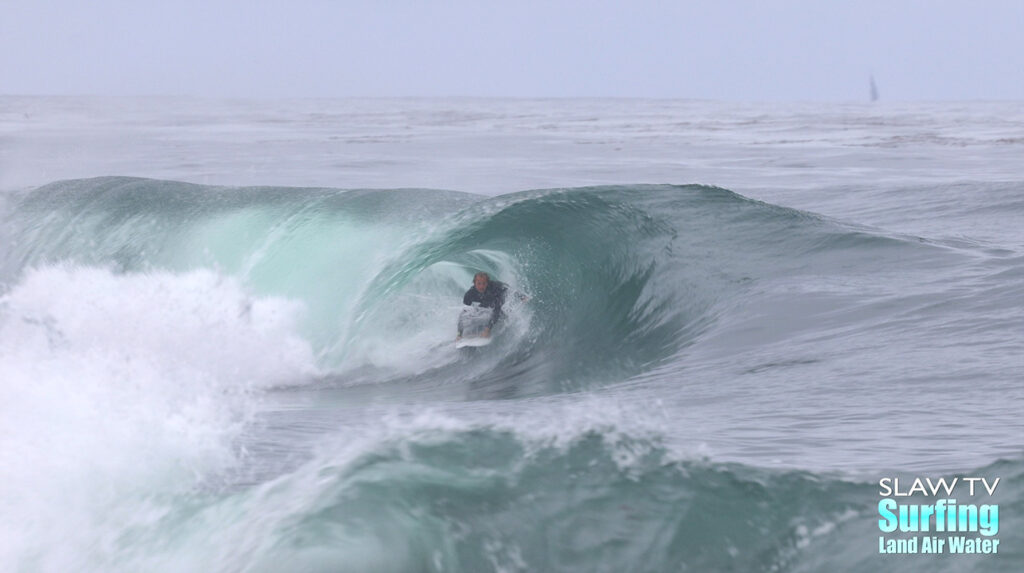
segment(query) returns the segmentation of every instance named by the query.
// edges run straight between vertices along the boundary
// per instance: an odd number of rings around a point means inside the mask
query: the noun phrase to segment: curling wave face
[[[3,280],[14,283],[25,269],[60,263],[107,268],[118,273],[162,271],[182,273],[206,268],[238,280],[256,295],[284,297],[304,305],[301,333],[309,340],[330,384],[349,384],[365,378],[369,367],[372,379],[415,375],[443,382],[464,376],[516,377],[543,394],[626,377],[661,365],[695,341],[738,294],[761,278],[816,264],[831,264],[848,247],[874,244],[888,249],[908,249],[903,242],[863,233],[799,212],[747,200],[726,190],[697,186],[644,186],[535,191],[490,198],[443,191],[403,190],[374,192],[275,188],[212,188],[173,182],[125,178],[101,178],[50,184],[16,201],[7,218],[17,240],[3,254]],[[532,298],[509,319],[503,342],[484,362],[467,369],[443,342],[451,338],[459,300],[476,270],[484,270]]]

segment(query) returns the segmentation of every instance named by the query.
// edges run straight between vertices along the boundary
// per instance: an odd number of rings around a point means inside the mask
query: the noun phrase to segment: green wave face
[[[160,535],[139,534],[117,554],[119,570],[134,570],[153,563],[224,570],[383,571],[748,571],[752,572],[841,570],[866,573],[893,568],[894,556],[878,555],[877,485],[802,471],[761,469],[747,465],[678,460],[656,437],[631,437],[606,426],[560,436],[530,436],[501,426],[451,429],[421,427],[390,438],[377,437],[355,446],[351,437],[278,479],[236,492],[214,492],[179,503],[162,516]],[[1019,555],[995,561],[948,555],[902,560],[900,571],[1013,571],[1019,568]],[[1000,462],[978,471],[1005,476],[1008,487],[995,498],[962,496],[961,503],[999,502],[1008,511],[1020,511],[1021,462]],[[1021,541],[1019,528],[1004,535],[1006,545]]]
[[[183,183],[125,178],[102,178],[54,183],[15,200],[5,218],[15,240],[3,254],[3,279],[9,283],[28,267],[59,263],[108,267],[124,273],[205,268],[241,279],[254,294],[283,296],[301,301],[307,309],[302,330],[336,383],[351,383],[349,374],[361,368],[383,369],[397,376],[433,372],[437,379],[514,376],[540,393],[576,388],[583,384],[626,377],[658,366],[691,344],[739,292],[756,284],[758,279],[833,260],[846,246],[876,243],[890,249],[900,242],[854,232],[806,214],[751,201],[723,189],[697,186],[631,186],[532,191],[491,198],[433,190],[348,191],[322,189],[205,187]],[[494,350],[466,365],[465,359],[448,351],[461,298],[479,269],[529,296],[529,302],[513,306]]]

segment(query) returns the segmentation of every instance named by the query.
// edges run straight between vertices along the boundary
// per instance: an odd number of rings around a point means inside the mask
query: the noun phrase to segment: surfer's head
[[[483,293],[486,289],[489,282],[489,275],[484,272],[478,272],[474,277],[474,286],[479,292]]]

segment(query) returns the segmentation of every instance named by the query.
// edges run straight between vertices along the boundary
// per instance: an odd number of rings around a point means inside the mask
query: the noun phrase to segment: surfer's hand
[[[485,337],[485,338],[490,336],[490,327],[488,327],[484,329],[482,336]]]

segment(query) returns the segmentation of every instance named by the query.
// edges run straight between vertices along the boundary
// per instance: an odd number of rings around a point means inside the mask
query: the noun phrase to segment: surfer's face
[[[488,279],[482,276],[474,277],[474,285],[476,289],[481,293],[485,291],[488,283]]]

